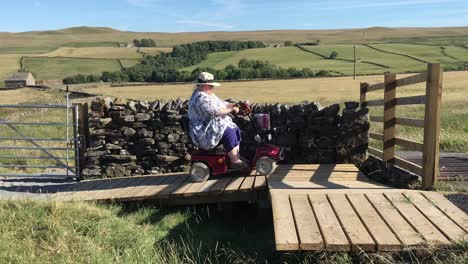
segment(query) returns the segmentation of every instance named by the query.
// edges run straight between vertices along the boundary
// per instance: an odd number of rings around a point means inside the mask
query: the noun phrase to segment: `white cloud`
[[[208,27],[212,28],[225,29],[232,29],[234,26],[222,23],[213,22],[196,20],[177,20],[176,23],[181,24],[193,25],[198,26]]]

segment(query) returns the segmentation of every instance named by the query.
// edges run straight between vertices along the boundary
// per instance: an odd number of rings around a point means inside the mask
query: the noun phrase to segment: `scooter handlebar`
[[[246,116],[250,114],[252,110],[250,105],[248,101],[243,101],[245,102],[239,102],[234,105],[234,106],[239,108],[239,112],[234,115],[242,116]]]

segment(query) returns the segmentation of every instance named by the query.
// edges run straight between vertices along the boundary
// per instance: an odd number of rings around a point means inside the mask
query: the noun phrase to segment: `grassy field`
[[[86,48],[84,47],[119,47],[118,43],[114,42],[70,42],[72,43],[67,43],[60,45],[63,47]]]
[[[149,55],[156,55],[162,53],[167,53],[172,51],[172,48],[166,47],[153,47],[149,48],[139,48],[139,52]]]
[[[13,54],[0,54],[0,87],[4,87],[4,80],[9,77],[12,73],[17,72],[17,71],[20,67],[20,60],[22,56],[23,55]]]
[[[409,44],[397,44],[391,43],[393,44],[372,44],[372,46],[382,50],[400,53],[409,55],[427,62],[436,63],[448,63],[454,62],[458,61],[445,55],[441,52],[441,48],[438,46],[421,45]],[[468,49],[466,51],[468,54]]]
[[[295,47],[282,47],[278,48],[249,49],[232,53],[210,54],[208,62],[204,62],[186,69],[190,71],[190,70],[200,66],[209,66],[220,70],[230,64],[236,65],[243,58],[255,60],[259,60],[268,61],[275,65],[287,68],[294,67],[301,69],[307,67],[315,71],[324,70],[328,70],[338,72],[344,74],[351,74],[353,70],[353,63],[345,61],[325,59],[315,54],[309,53]],[[381,73],[385,71],[385,68],[379,66],[366,64],[359,64],[359,71],[361,74],[374,73]]]
[[[28,57],[24,59],[24,69],[37,73],[39,79],[60,79],[80,73],[83,74],[95,74],[99,75],[104,71],[117,71],[121,69],[120,65],[116,59],[91,59],[69,58],[58,58],[36,57]]]
[[[38,56],[53,57],[64,57],[87,58],[114,58],[135,59],[142,58],[142,54],[137,52],[137,48],[126,48],[104,47],[88,47],[76,48],[62,47],[48,53],[41,54]]]
[[[87,203],[30,202],[0,202],[0,262],[5,263],[173,263],[322,263],[328,264],[363,263],[466,263],[468,256],[468,244],[463,242],[449,248],[435,249],[430,247],[417,250],[406,250],[398,253],[330,252],[302,253],[282,253],[274,251],[273,227],[270,215],[256,219],[255,207],[247,204],[240,204],[234,207],[235,219],[223,220],[222,214],[217,212],[213,206],[195,207],[179,207],[162,209],[152,204],[128,204],[99,205]]]
[[[139,63],[140,63],[140,59],[120,59],[121,64],[122,62],[123,67],[127,68],[135,65]]]
[[[292,104],[305,100],[318,101],[325,106],[335,103],[342,103],[346,101],[359,101],[359,82],[375,83],[384,81],[382,75],[375,76],[358,76],[356,81],[349,77],[308,79],[294,80],[259,81],[239,82],[226,82],[220,87],[216,89],[216,94],[222,98],[232,98],[238,100],[249,100],[256,103],[278,102]],[[465,95],[468,90],[468,71],[462,72],[448,72],[444,74],[444,86],[442,98],[442,116],[441,149],[445,151],[453,151],[468,152],[468,104],[468,100]],[[183,85],[165,85],[91,88],[84,91],[109,96],[141,100],[168,99],[180,97],[189,98],[194,86],[188,83]],[[424,110],[420,107],[406,106],[397,109],[397,115],[401,117],[422,117]],[[406,138],[422,141],[422,130],[412,129],[398,126],[397,135]],[[425,93],[423,85],[402,89],[398,96],[409,96]],[[383,91],[368,93],[371,99],[383,98]],[[371,110],[373,115],[381,115],[381,109],[377,108]],[[379,127],[375,127],[376,131],[380,132]]]
[[[49,52],[53,50],[55,48],[49,47],[51,48],[47,47],[1,47],[0,50],[0,54],[36,54]]]

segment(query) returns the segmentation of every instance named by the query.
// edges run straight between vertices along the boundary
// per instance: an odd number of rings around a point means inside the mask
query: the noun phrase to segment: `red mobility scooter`
[[[239,172],[243,175],[248,175],[255,169],[258,174],[267,176],[272,174],[277,169],[277,162],[284,159],[284,153],[282,148],[267,143],[267,141],[271,140],[271,135],[267,133],[270,129],[270,119],[269,114],[251,114],[251,107],[248,102],[236,103],[236,106],[241,110],[235,115],[244,116],[248,116],[251,123],[260,133],[256,135],[254,139],[257,143],[255,154],[248,162],[249,166],[248,168],[242,170],[236,169],[229,169],[229,159],[227,154],[225,151],[207,150],[202,150],[194,151],[191,155],[191,165],[190,174],[194,182],[201,182],[205,181],[211,176],[215,177],[229,173]]]

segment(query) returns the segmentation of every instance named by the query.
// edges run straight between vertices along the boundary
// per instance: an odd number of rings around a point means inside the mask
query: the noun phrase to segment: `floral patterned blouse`
[[[219,144],[224,132],[227,127],[235,128],[237,127],[229,115],[218,116],[217,114],[220,109],[227,107],[228,102],[222,100],[213,94],[210,95],[197,89],[192,94],[189,105],[188,115],[190,122],[189,134],[194,144],[200,148],[208,150],[214,148]]]

